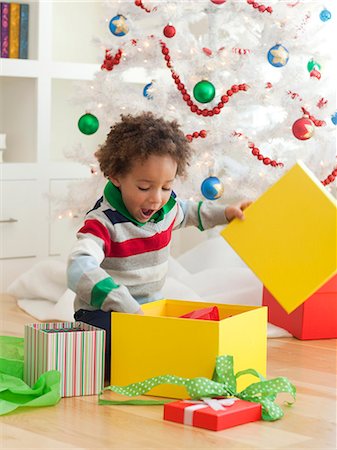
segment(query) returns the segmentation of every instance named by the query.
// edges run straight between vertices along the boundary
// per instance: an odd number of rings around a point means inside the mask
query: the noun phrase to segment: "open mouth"
[[[141,212],[144,217],[147,218],[151,217],[151,216],[154,212],[154,210],[152,209],[141,209]]]

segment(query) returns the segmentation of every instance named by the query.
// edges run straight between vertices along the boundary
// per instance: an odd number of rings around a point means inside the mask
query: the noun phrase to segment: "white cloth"
[[[262,284],[253,273],[220,236],[203,242],[181,256],[175,259],[171,257],[169,261],[169,271],[163,290],[164,298],[198,301],[227,304],[262,305]],[[8,293],[16,297],[18,306],[33,317],[41,321],[59,320],[66,321],[73,321],[73,306],[75,294],[66,287],[66,264],[59,261],[41,261],[14,281],[8,288]],[[268,323],[268,337],[277,337],[290,336],[289,332]]]

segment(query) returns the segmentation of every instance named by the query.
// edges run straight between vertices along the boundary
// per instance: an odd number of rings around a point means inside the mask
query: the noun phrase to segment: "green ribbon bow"
[[[262,406],[262,419],[268,421],[273,421],[282,418],[284,414],[281,408],[274,401],[277,395],[282,392],[289,393],[295,401],[296,395],[296,387],[285,377],[278,377],[267,381],[263,376],[253,369],[247,369],[234,374],[233,365],[233,357],[230,355],[217,356],[212,380],[204,377],[199,377],[190,379],[172,375],[166,375],[153,377],[141,382],[131,384],[127,386],[109,386],[104,389],[99,396],[99,405],[109,405],[162,405],[172,400],[138,400],[136,399],[124,401],[106,400],[101,399],[102,392],[109,390],[130,397],[145,394],[156,386],[163,384],[173,384],[185,387],[191,399],[195,400],[205,397],[218,397],[216,396],[235,397],[247,401],[260,403]],[[237,392],[236,381],[239,377],[248,374],[258,377],[260,381],[252,384],[239,393]],[[289,407],[293,403],[286,402]]]

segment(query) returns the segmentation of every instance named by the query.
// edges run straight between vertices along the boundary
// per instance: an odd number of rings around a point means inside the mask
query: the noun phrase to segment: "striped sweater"
[[[104,194],[87,214],[83,225],[77,234],[77,242],[70,252],[67,269],[68,287],[76,293],[75,302],[75,311],[82,309],[90,310],[117,311],[133,313],[137,312],[141,304],[162,298],[160,291],[165,281],[168,268],[169,251],[172,231],[178,228],[193,225],[202,230],[227,223],[223,206],[218,206],[210,202],[181,201],[172,193],[168,202],[146,223],[140,223],[131,216],[124,205],[119,189],[109,181],[104,190]]]

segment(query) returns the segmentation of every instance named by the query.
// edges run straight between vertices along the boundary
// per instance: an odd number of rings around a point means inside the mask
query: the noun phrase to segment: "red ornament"
[[[312,121],[308,118],[304,117],[301,118],[295,121],[292,127],[292,131],[295,137],[300,140],[307,140],[311,138],[314,132],[314,125]]]
[[[310,72],[310,77],[314,77],[318,79],[322,78],[321,77],[321,73],[318,70],[314,69]]]
[[[165,37],[170,38],[174,37],[175,33],[176,35],[176,30],[174,26],[170,24],[169,24],[165,26],[163,30],[163,35],[164,33]]]
[[[211,2],[218,5],[222,4],[226,2],[226,0],[211,0]]]

